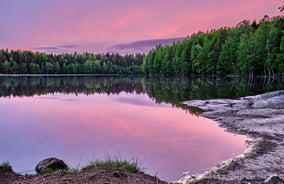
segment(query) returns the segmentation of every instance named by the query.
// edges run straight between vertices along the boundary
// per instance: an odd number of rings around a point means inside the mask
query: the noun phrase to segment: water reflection
[[[132,97],[116,97],[118,98],[114,98],[114,100],[120,103],[125,103],[133,105],[142,106],[157,106],[151,101],[150,101],[143,99]]]
[[[142,167],[146,168],[146,172],[154,175],[157,174],[161,178],[168,181],[175,180],[181,177],[181,173],[189,170],[193,173],[202,172],[222,161],[240,153],[245,149],[244,142],[246,138],[242,136],[235,136],[223,131],[216,123],[201,117],[193,116],[187,112],[199,114],[197,110],[189,109],[177,103],[183,100],[188,100],[206,92],[217,95],[221,92],[211,92],[213,87],[208,86],[211,90],[204,88],[204,84],[199,83],[199,79],[154,79],[107,77],[0,77],[1,96],[7,98],[0,98],[0,143],[1,147],[0,158],[4,161],[9,161],[17,172],[33,169],[37,162],[45,158],[53,156],[61,158],[73,167],[84,166],[95,159],[104,158],[105,154],[118,155],[128,159],[135,158],[143,162]],[[198,88],[192,86],[198,86],[204,91],[197,94],[194,93]],[[245,87],[248,93],[255,90],[251,87]],[[281,87],[282,83],[278,82],[273,88]],[[225,90],[219,87],[215,90]]]
[[[130,76],[72,76],[24,76],[20,77],[14,76],[0,76],[0,97],[6,97],[17,96],[21,97],[47,94],[52,93],[77,94],[83,94],[88,95],[97,93],[98,94],[118,94],[122,92],[141,94],[146,94],[158,103],[166,103],[171,104],[176,107],[180,107],[184,109],[189,108],[180,104],[181,101],[199,99],[226,98],[237,98],[249,95],[254,95],[270,91],[284,89],[284,78],[224,78],[210,77],[188,78],[182,78],[178,77],[174,78],[150,78]],[[188,109],[194,113],[201,113],[193,109]]]
[[[163,103],[159,105],[145,95],[120,93],[119,95],[96,94],[92,95],[69,95],[59,94],[40,96],[35,96],[31,98],[23,98],[1,99],[0,104],[1,129],[0,131],[1,159],[9,160],[17,172],[33,169],[37,162],[44,158],[52,156],[60,157],[73,167],[85,165],[94,159],[104,158],[106,153],[113,155],[120,155],[125,158],[136,158],[142,162],[142,167],[146,168],[146,173],[156,174],[163,179],[170,181],[178,179],[184,171],[191,170],[192,173],[201,172],[213,166],[223,160],[231,157],[243,151],[245,147],[244,143],[245,137],[240,136],[236,137],[218,128],[217,124],[209,120],[189,115],[182,110],[174,109],[169,105]],[[148,105],[133,105],[133,103],[122,103],[116,99],[137,99]]]

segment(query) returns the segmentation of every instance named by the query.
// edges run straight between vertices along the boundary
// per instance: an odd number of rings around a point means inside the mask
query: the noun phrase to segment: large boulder
[[[68,168],[67,164],[63,163],[65,162],[61,160],[56,158],[48,158],[43,160],[37,164],[35,170],[37,174],[45,173],[46,172],[50,171],[63,170],[67,170]]]

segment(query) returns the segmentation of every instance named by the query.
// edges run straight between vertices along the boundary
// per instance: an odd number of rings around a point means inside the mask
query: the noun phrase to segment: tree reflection
[[[243,78],[229,78],[207,77],[183,78],[179,77],[171,78],[166,78],[162,77],[158,78],[150,78],[138,76],[0,76],[0,97],[11,97],[15,96],[22,97],[30,97],[36,95],[40,95],[57,93],[72,94],[83,94],[88,95],[97,93],[98,94],[118,94],[122,92],[140,94],[146,94],[157,103],[163,103],[172,104],[173,107],[181,108],[192,114],[198,115],[202,112],[196,108],[191,108],[179,102],[197,99],[228,98],[238,98],[244,96],[257,94],[269,91],[284,89],[284,78],[255,78],[251,79]]]

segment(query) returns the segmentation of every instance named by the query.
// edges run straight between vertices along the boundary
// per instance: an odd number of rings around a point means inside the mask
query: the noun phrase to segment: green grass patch
[[[65,172],[70,173],[79,173],[80,169],[76,168],[72,168],[70,169],[69,169]]]
[[[41,174],[48,173],[54,173],[59,171],[59,170],[47,168],[47,169],[42,170],[41,173]]]
[[[130,161],[121,158],[116,156],[117,157],[105,156],[107,157],[103,160],[97,160],[92,164],[95,166],[100,166],[108,168],[122,168],[127,170],[133,173],[142,172],[142,170],[139,166],[139,163],[137,159],[133,159]]]
[[[52,173],[56,173],[60,172],[67,173],[78,173],[79,171],[79,169],[73,168],[65,170],[63,169],[54,169],[46,168],[48,169],[43,169],[45,170],[41,171],[41,174]]]
[[[2,167],[11,167],[10,163],[8,162],[10,161],[4,161],[6,162],[2,162],[0,165]]]

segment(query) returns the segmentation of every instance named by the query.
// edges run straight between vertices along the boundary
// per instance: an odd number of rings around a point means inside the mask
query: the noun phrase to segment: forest
[[[11,50],[11,51],[2,49],[0,52],[0,73],[5,74],[142,74],[141,66],[143,61],[144,54],[130,54],[123,56],[116,54],[112,54],[108,53],[104,54],[94,54],[90,53],[78,54],[76,52],[73,54],[60,54],[58,55],[27,51],[23,51],[19,50],[15,51]]]
[[[142,67],[142,71],[146,74],[151,76],[158,75],[182,75],[186,76],[194,74],[201,75],[249,75],[247,76],[262,75],[268,76],[277,75],[284,75],[284,17],[280,16],[271,18],[265,16],[259,22],[246,20],[231,28],[226,27],[216,30],[212,30],[205,33],[201,32],[192,35],[181,41],[177,42],[170,46],[163,47],[159,45],[145,56]]]
[[[15,50],[0,50],[0,73],[5,74],[141,74],[143,73],[150,76],[179,76],[202,75],[244,75],[249,76],[262,75],[267,76],[280,75],[284,75],[284,17],[280,16],[271,18],[265,16],[259,22],[255,21],[251,22],[247,20],[241,22],[234,27],[226,27],[215,30],[208,31],[205,33],[199,32],[171,45],[165,46],[158,45],[147,54],[130,54],[122,56],[116,53],[97,54],[87,53],[80,54],[76,53],[70,54],[51,54],[36,52]]]

